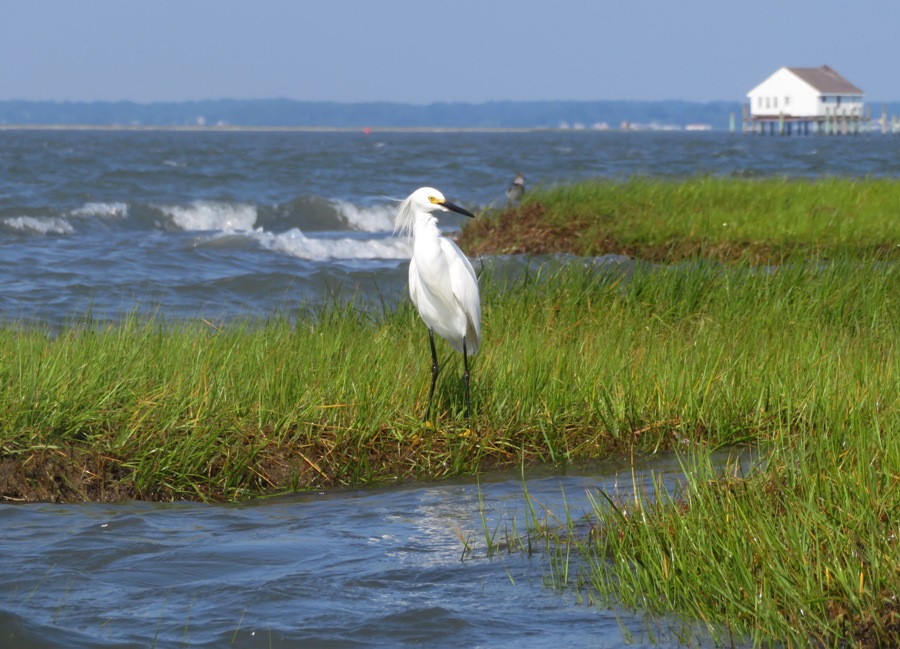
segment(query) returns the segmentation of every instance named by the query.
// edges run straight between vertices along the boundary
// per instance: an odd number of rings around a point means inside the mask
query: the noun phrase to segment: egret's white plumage
[[[458,351],[464,355],[464,377],[466,389],[466,410],[469,417],[469,387],[468,356],[478,353],[481,337],[481,310],[477,279],[472,265],[456,244],[439,233],[436,215],[442,212],[452,211],[471,217],[471,213],[447,201],[440,191],[425,186],[417,190],[401,203],[395,223],[395,232],[414,237],[413,254],[409,269],[409,289],[411,299],[429,330],[432,356],[432,381],[429,396],[429,410],[438,371],[438,366],[433,336],[434,332],[445,339]]]

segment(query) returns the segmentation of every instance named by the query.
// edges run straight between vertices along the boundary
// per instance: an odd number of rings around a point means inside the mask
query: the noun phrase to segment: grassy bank
[[[782,179],[745,179],[702,177],[676,181],[653,178],[636,178],[623,182],[604,180],[576,184],[528,194],[520,207],[471,223],[459,239],[463,249],[477,253],[546,253],[563,252],[592,256],[613,253],[654,261],[678,261],[699,256],[726,262],[746,260],[756,263],[775,263],[812,256],[823,258],[858,256],[900,260],[900,220],[897,216],[900,199],[900,182],[893,179],[822,179],[806,181]]]
[[[877,406],[868,416],[850,411],[835,420],[823,418],[818,426],[784,426],[766,444],[765,465],[751,470],[713,468],[702,454],[685,463],[686,479],[674,493],[658,482],[652,495],[594,494],[586,532],[583,520],[571,521],[566,529],[546,528],[553,558],[553,582],[557,587],[575,588],[589,600],[602,605],[622,605],[705,623],[722,644],[750,638],[756,646],[836,646],[895,647],[900,636],[900,495],[900,447],[894,438],[898,424],[895,404],[893,413],[881,413]]]
[[[829,264],[786,266],[774,273],[700,262],[658,269],[639,266],[632,276],[575,266],[518,277],[511,286],[492,278],[489,267],[483,278],[485,346],[473,365],[473,431],[466,430],[460,381],[461,359],[442,344],[438,351],[445,363],[436,395],[434,428],[420,422],[428,387],[429,359],[426,331],[410,305],[375,315],[349,307],[328,307],[293,324],[281,317],[245,324],[178,323],[127,318],[113,326],[75,325],[58,334],[7,326],[0,330],[0,494],[8,499],[231,499],[298,488],[378,482],[414,476],[435,477],[472,472],[491,464],[593,458],[616,451],[656,449],[704,442],[715,445],[764,440],[784,433],[836,429],[851,421],[877,421],[886,429],[899,429],[898,266],[848,260]]]
[[[467,227],[460,242],[469,249],[499,252],[620,254],[673,264],[623,285],[620,298],[594,294],[586,301],[607,316],[571,324],[591,357],[599,343],[610,372],[579,382],[583,370],[572,372],[566,389],[594,383],[604,393],[600,399],[585,396],[583,411],[598,414],[592,425],[604,431],[621,431],[635,443],[684,441],[686,478],[673,493],[660,483],[650,494],[597,493],[587,514],[543,528],[553,560],[553,582],[600,604],[622,605],[706,623],[723,642],[748,637],[758,644],[888,647],[900,636],[900,446],[894,437],[900,426],[900,255],[899,182],[888,180],[729,180],[705,178],[674,182],[644,179],[583,184],[534,194],[520,207]],[[714,444],[747,441],[758,445],[763,460],[750,468],[713,469],[699,440]],[[726,267],[694,261],[698,258],[728,263]]]

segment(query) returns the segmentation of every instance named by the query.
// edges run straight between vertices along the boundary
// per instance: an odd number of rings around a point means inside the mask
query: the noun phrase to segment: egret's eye
[[[440,202],[437,198],[433,196],[429,196],[428,199],[431,203],[436,204],[437,204]]]

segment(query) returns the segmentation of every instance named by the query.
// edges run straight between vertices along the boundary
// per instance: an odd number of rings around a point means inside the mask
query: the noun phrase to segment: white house
[[[751,116],[756,119],[777,118],[800,120],[816,120],[828,117],[862,115],[864,93],[828,65],[815,68],[781,68],[749,92]]]

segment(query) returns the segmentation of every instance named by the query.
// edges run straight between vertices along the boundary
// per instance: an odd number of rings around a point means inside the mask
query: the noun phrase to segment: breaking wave
[[[90,220],[90,217],[118,218],[128,216],[128,205],[120,202],[110,203],[97,203],[91,202],[61,215],[46,215],[32,216],[28,215],[7,217],[0,219],[0,223],[13,230],[25,233],[45,235],[72,234],[77,230],[72,221],[84,223]]]
[[[107,217],[124,217],[128,215],[128,204],[121,202],[104,203],[102,202],[91,202],[69,212],[71,216],[82,217],[98,216]]]
[[[11,229],[23,232],[27,232],[41,234],[70,234],[74,232],[74,227],[67,219],[58,217],[43,217],[19,216],[3,218],[2,223]]]
[[[389,232],[393,230],[393,222],[397,207],[393,205],[383,205],[368,207],[360,207],[349,202],[341,201],[335,201],[334,205],[337,211],[353,229],[365,232]]]
[[[370,260],[379,259],[409,259],[412,252],[410,240],[392,237],[376,238],[348,237],[326,237],[308,236],[298,229],[293,229],[287,232],[277,234],[258,231],[256,238],[260,245],[267,249],[310,261],[324,261],[342,259]]]
[[[283,232],[296,228],[306,232],[323,231],[390,232],[396,207],[391,205],[360,206],[348,201],[324,198],[319,196],[303,196],[282,204],[271,206],[260,206],[257,225],[268,231]]]
[[[183,203],[129,203],[117,201],[88,202],[77,208],[65,210],[48,210],[44,213],[0,216],[0,237],[4,230],[26,236],[105,237],[111,232],[170,232],[203,233],[199,242],[217,245],[229,238],[239,246],[241,241],[278,253],[310,261],[347,260],[391,260],[408,259],[411,254],[410,241],[392,235],[396,204],[360,205],[349,201],[312,196],[302,196],[281,204],[261,205],[235,201],[199,200]]]
[[[186,206],[160,206],[159,208],[171,221],[177,228],[188,231],[249,231],[253,229],[257,218],[257,211],[255,206],[247,204],[204,201],[196,201]]]

